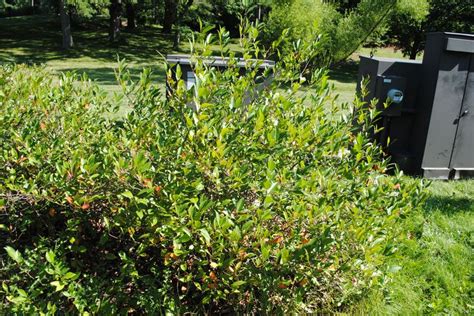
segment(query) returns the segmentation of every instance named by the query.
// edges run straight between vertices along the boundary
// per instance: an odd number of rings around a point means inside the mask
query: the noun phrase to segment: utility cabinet
[[[412,174],[420,174],[428,178],[457,178],[474,174],[474,35],[453,33],[428,33],[423,61],[361,57],[359,69],[359,82],[366,77],[368,81],[366,102],[377,97],[379,107],[383,111],[380,120],[374,123],[383,130],[374,135],[375,140],[385,147],[386,152],[392,157],[392,161],[398,164],[401,169]],[[387,109],[382,104],[388,100],[390,105]],[[389,138],[391,143],[386,145]]]
[[[381,132],[374,134],[375,140],[383,146],[392,159],[399,167],[407,172],[412,173],[416,172],[415,158],[413,152],[413,146],[411,133],[414,125],[416,112],[416,99],[420,78],[418,75],[421,69],[421,61],[410,61],[386,58],[371,58],[361,56],[359,71],[358,91],[361,89],[361,82],[363,77],[367,82],[367,94],[364,101],[370,102],[376,97],[378,110],[382,111],[379,120],[375,122],[375,130],[381,129]],[[384,106],[388,103],[388,107]]]
[[[174,54],[166,55],[166,61],[171,67],[173,75],[175,75],[175,70],[178,64],[181,69],[183,82],[184,81],[188,89],[192,88],[196,82],[196,77],[195,77],[193,61],[190,55]],[[275,67],[275,62],[270,60],[261,60],[237,58],[233,60],[233,66],[238,67],[240,75],[244,74],[248,65],[257,64],[261,75],[263,74],[264,70]],[[207,66],[214,67],[219,70],[224,70],[229,67],[230,59],[225,57],[211,56],[208,57],[204,57],[200,60]],[[261,83],[258,88],[262,89],[267,86],[274,77],[270,75],[264,78],[260,78]],[[174,92],[167,82],[167,95],[168,97]]]
[[[426,141],[423,152],[421,165],[425,176],[431,178],[448,178],[453,177],[457,178],[474,171],[474,35],[450,33],[430,33],[427,37],[422,73],[423,79],[420,94],[419,103],[425,116],[429,119],[429,124],[421,118],[418,133],[422,134],[424,129],[426,135]]]

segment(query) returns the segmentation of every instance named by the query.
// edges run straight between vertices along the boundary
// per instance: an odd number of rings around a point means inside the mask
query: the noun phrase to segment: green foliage
[[[405,55],[415,60],[418,53],[424,49],[425,38],[427,32],[449,32],[474,33],[474,27],[472,22],[474,19],[474,5],[472,1],[456,0],[418,0],[416,1],[401,1],[398,10],[396,10],[390,20],[390,30],[389,34],[393,43],[400,48]]]
[[[474,4],[472,1],[452,0],[431,0],[430,5],[429,21],[431,26],[430,31],[446,31],[466,33],[474,33],[474,26],[473,22],[474,16]]]
[[[346,59],[353,53],[364,44],[375,31],[382,26],[384,21],[390,12],[394,10],[397,0],[362,0],[355,9],[346,15],[338,22],[336,27],[328,33],[334,39],[331,51],[334,55],[334,60],[338,61]]]
[[[239,36],[239,27],[241,19],[244,18],[254,21],[258,19],[263,20],[270,9],[272,1],[268,0],[215,0],[213,1],[206,1],[198,2],[191,8],[190,13],[186,19],[185,24],[192,26],[198,26],[197,24],[198,18],[205,22],[206,24],[215,25],[226,28],[234,38]],[[200,28],[196,27],[193,29],[197,30]]]
[[[0,0],[0,17],[5,16],[11,16],[20,15],[31,14],[35,11],[31,4],[31,1],[27,0]]]
[[[407,6],[402,7],[393,14],[390,23],[390,32],[389,32],[392,43],[396,43],[397,46],[401,48],[405,56],[410,56],[411,59],[415,59],[417,54],[421,51],[421,44],[424,40],[425,36],[423,29],[424,22],[428,13],[428,0],[419,0],[413,7],[410,1],[406,2]]]
[[[362,0],[352,10],[344,9],[340,13],[342,4],[312,0],[290,0],[277,2],[274,7],[267,22],[266,32],[266,40],[272,40],[280,35],[285,28],[290,28],[289,36],[293,40],[313,41],[317,40],[321,41],[325,58],[318,60],[316,64],[323,65],[338,62],[347,58],[369,39],[383,24],[384,19],[395,6],[396,0]]]
[[[65,3],[68,8],[72,12],[78,17],[85,18],[90,18],[102,14],[106,14],[108,10],[107,9],[110,4],[110,0],[66,0]]]
[[[56,253],[52,250],[47,250],[41,247],[37,247],[33,250],[26,249],[23,257],[19,251],[7,246],[5,248],[8,254],[14,262],[2,268],[12,271],[8,282],[2,282],[2,291],[5,298],[9,303],[8,307],[13,312],[19,312],[34,313],[40,311],[50,314],[54,314],[62,308],[54,303],[63,300],[70,299],[75,310],[82,313],[86,311],[88,302],[83,296],[82,289],[75,281],[79,278],[79,274],[70,271],[65,262],[65,258],[56,258]],[[20,287],[19,284],[24,284],[24,277],[30,277],[32,281],[43,285],[38,287],[31,287],[26,290]],[[88,295],[95,295],[91,293]]]
[[[429,12],[429,4],[428,0],[399,0],[397,4],[397,8],[396,13],[398,14],[409,15],[416,21],[421,21],[426,17]]]
[[[250,59],[262,55],[256,27],[243,25],[246,36],[241,39],[244,55],[248,61],[245,74],[241,75],[231,54],[229,69],[221,72],[204,64],[201,56],[211,55],[212,34],[198,35],[199,49],[193,48],[197,84],[189,91],[181,78],[180,69],[167,72],[174,95],[165,101],[151,79],[151,71],[145,70],[138,81],[132,82],[124,64],[116,71],[127,101],[134,109],[121,121],[107,119],[115,109],[88,78],[67,74],[54,77],[40,69],[17,66],[0,68],[0,233],[5,250],[0,256],[4,264],[0,269],[4,309],[10,312],[41,313],[92,313],[277,312],[333,311],[350,304],[367,290],[383,284],[390,269],[383,263],[397,251],[398,242],[406,236],[398,224],[425,200],[423,185],[420,181],[407,181],[397,172],[394,177],[387,174],[388,162],[382,159],[380,149],[370,141],[370,122],[376,117],[373,107],[355,100],[356,116],[348,115],[348,108],[337,104],[324,71],[318,70],[306,78],[300,67],[311,48],[300,43],[280,61],[275,70],[259,70],[257,62]],[[214,38],[225,52],[228,33],[221,29]],[[258,82],[272,74],[276,77],[269,86],[262,88]],[[303,81],[310,86],[312,92],[305,96],[300,91]]]
[[[319,65],[328,64],[327,60],[331,53],[327,47],[331,40],[328,36],[328,29],[329,25],[335,24],[340,16],[332,5],[321,1],[305,0],[297,0],[293,1],[286,1],[274,6],[267,21],[265,23],[265,41],[271,41],[280,37],[286,28],[290,29],[286,35],[289,40],[287,41],[288,45],[284,49],[291,49],[291,43],[299,40],[309,42],[322,42],[325,49],[319,52],[318,57],[323,59],[318,62]]]
[[[9,8],[12,10],[24,11],[30,14],[34,13],[55,14],[59,11],[59,0],[47,0],[35,1],[34,7],[31,0],[16,0],[12,1],[4,0],[0,0],[0,15],[2,11]],[[75,17],[85,18],[89,18],[106,13],[106,7],[110,4],[110,0],[64,0],[65,5],[68,7],[70,13],[74,14]]]

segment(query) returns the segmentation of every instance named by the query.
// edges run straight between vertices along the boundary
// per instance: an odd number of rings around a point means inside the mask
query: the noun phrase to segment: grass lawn
[[[114,70],[117,66],[117,58],[126,59],[132,78],[137,78],[144,67],[153,68],[155,81],[162,81],[165,76],[162,55],[172,51],[172,41],[160,32],[159,28],[147,28],[135,33],[129,33],[123,32],[123,45],[113,45],[109,43],[106,25],[100,25],[99,31],[85,27],[77,28],[73,27],[74,49],[66,51],[61,49],[61,31],[59,21],[49,16],[34,16],[28,17],[0,18],[0,64],[10,62],[33,64],[43,64],[46,68],[55,72],[72,71],[79,73],[86,73],[109,93],[117,92],[121,89],[116,82]]]
[[[414,315],[431,314],[466,315],[474,313],[473,295],[474,291],[473,275],[474,269],[474,258],[473,254],[474,240],[474,181],[437,181],[432,183],[429,189],[430,195],[426,203],[425,209],[406,223],[412,231],[409,241],[405,244],[400,246],[399,256],[393,260],[393,266],[400,267],[399,271],[393,274],[391,282],[384,291],[373,293],[354,310],[358,314],[391,315]]]
[[[398,272],[393,274],[393,279],[382,293],[373,293],[364,301],[354,308],[354,313],[389,314],[411,315],[428,313],[467,314],[474,313],[474,180],[467,181],[434,181],[429,188],[430,195],[423,212],[414,216],[406,223],[413,232],[408,243],[400,246],[399,257],[394,259],[393,265],[401,268]],[[116,85],[113,68],[117,66],[117,55],[127,60],[133,78],[137,78],[143,67],[152,67],[156,81],[164,86],[164,71],[162,55],[172,52],[171,40],[162,34],[159,27],[138,30],[133,33],[123,32],[124,43],[119,46],[111,46],[107,40],[107,34],[105,26],[99,31],[85,28],[73,29],[75,48],[69,51],[61,51],[60,46],[61,36],[58,22],[48,17],[24,17],[0,19],[0,64],[9,62],[24,63],[40,63],[55,72],[70,71],[85,72],[111,94],[120,88]],[[357,78],[357,56],[353,56],[351,61],[333,68],[330,72],[331,81],[340,95],[340,101],[349,102],[353,99]],[[402,57],[400,53],[390,49],[378,49],[374,55],[388,57]],[[360,54],[369,55],[371,49],[362,49]]]

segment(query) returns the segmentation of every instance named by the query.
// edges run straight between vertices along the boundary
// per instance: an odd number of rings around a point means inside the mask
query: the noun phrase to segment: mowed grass
[[[29,16],[26,17],[0,18],[0,63],[15,63],[40,64],[56,73],[69,71],[73,71],[79,74],[86,73],[109,93],[117,92],[120,88],[117,84],[114,71],[117,67],[119,58],[125,61],[133,79],[138,79],[144,67],[152,69],[154,82],[165,88],[165,55],[171,53],[183,53],[188,51],[189,43],[185,38],[183,40],[179,50],[173,50],[172,35],[163,34],[161,27],[157,25],[144,27],[139,27],[133,31],[122,30],[120,43],[116,44],[111,44],[108,39],[108,31],[107,20],[99,17],[94,25],[86,25],[72,26],[72,33],[74,41],[74,48],[66,51],[61,48],[62,35],[58,17],[50,16]],[[235,41],[228,46],[235,51],[239,51]]]
[[[422,212],[413,215],[406,223],[407,227],[410,231],[407,242],[399,247],[399,253],[391,262],[392,266],[400,270],[392,274],[390,282],[381,291],[372,293],[352,311],[356,314],[387,315],[430,315],[434,314],[459,315],[472,315],[474,311],[474,279],[474,181],[462,181],[440,181],[432,182],[429,188],[430,195]]]
[[[439,314],[474,314],[474,303],[474,179],[464,181],[433,181],[429,187],[429,197],[423,211],[408,218],[405,223],[411,232],[407,243],[399,246],[400,250],[397,257],[393,259],[392,265],[401,268],[392,276],[383,291],[372,293],[353,310],[354,313],[396,315]],[[108,92],[112,94],[120,89],[116,82],[114,70],[117,66],[117,56],[127,61],[132,77],[136,80],[144,67],[152,68],[154,81],[164,87],[164,69],[163,56],[173,51],[170,38],[162,34],[160,27],[151,27],[123,33],[123,42],[118,46],[110,45],[107,39],[107,28],[105,24],[89,28],[85,27],[73,29],[75,48],[66,52],[60,48],[61,40],[60,28],[58,18],[38,16],[0,19],[0,64],[12,62],[34,64],[43,64],[47,68],[55,72],[70,71],[85,72]],[[329,74],[341,102],[351,102],[354,96],[357,79],[358,53],[347,62],[333,67]],[[402,58],[402,53],[389,48],[374,50],[374,56]],[[359,53],[368,56],[372,50],[363,48]],[[184,42],[182,50],[186,51],[186,46]]]
[[[68,71],[74,71],[80,74],[86,73],[109,93],[116,92],[120,89],[116,81],[114,70],[117,66],[118,58],[126,60],[130,72],[133,79],[137,79],[144,67],[151,68],[154,74],[154,79],[158,82],[162,82],[165,76],[163,55],[172,51],[172,39],[162,33],[158,27],[152,27],[131,32],[123,31],[122,36],[123,41],[118,45],[110,44],[108,40],[107,26],[104,20],[99,20],[97,25],[86,27],[71,27],[74,40],[74,48],[70,50],[61,50],[61,30],[58,18],[49,16],[34,16],[27,17],[0,18],[0,64],[10,62],[32,64],[40,64],[56,73]]]

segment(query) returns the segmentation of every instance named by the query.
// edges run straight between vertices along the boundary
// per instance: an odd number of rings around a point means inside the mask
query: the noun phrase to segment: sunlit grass
[[[397,258],[393,260],[392,264],[400,266],[401,270],[394,274],[390,283],[385,287],[383,291],[375,292],[356,309],[356,313],[383,315],[414,315],[429,314],[468,315],[474,312],[473,296],[474,286],[473,282],[474,272],[474,181],[434,181],[429,188],[430,196],[422,213],[413,215],[405,224],[411,230],[410,239],[404,245],[400,245],[400,251]]]

